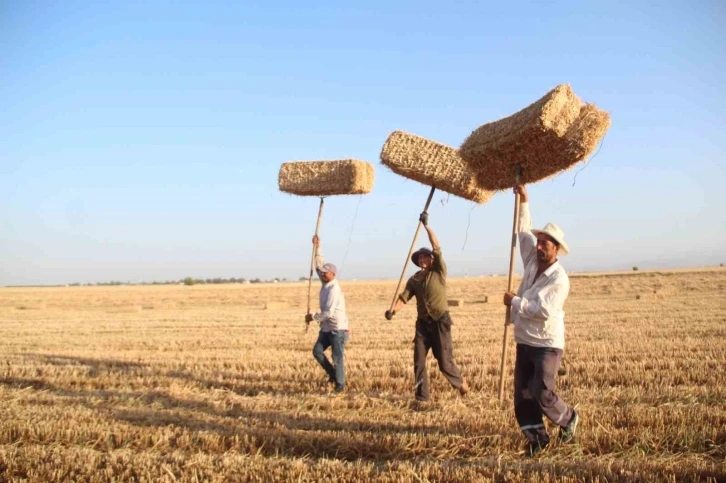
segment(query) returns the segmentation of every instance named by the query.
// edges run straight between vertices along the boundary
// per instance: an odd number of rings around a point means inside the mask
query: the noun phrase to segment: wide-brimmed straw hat
[[[550,222],[546,224],[542,230],[531,230],[534,235],[541,234],[545,234],[555,240],[559,245],[561,254],[566,256],[569,252],[569,248],[564,239],[564,232],[555,224]]]
[[[411,260],[416,266],[420,267],[419,263],[418,262],[419,255],[425,254],[426,255],[433,255],[433,252],[429,249],[425,247],[423,247],[418,250],[411,255]]]

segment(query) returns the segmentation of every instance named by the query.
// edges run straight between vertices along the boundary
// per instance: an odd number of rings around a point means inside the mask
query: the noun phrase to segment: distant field
[[[482,481],[726,481],[726,269],[696,270],[574,275],[567,310],[567,374],[559,378],[559,391],[583,415],[577,446],[551,448],[536,459],[525,458],[522,438],[514,418],[510,395],[513,360],[510,356],[506,404],[499,406],[496,397],[504,308],[500,301],[507,278],[495,277],[450,280],[449,297],[464,299],[464,307],[453,309],[455,357],[474,390],[463,400],[443,379],[430,358],[433,403],[423,410],[414,409],[412,355],[415,309],[407,306],[391,323],[382,318],[396,282],[343,282],[354,333],[347,349],[348,392],[341,396],[331,394],[311,353],[317,331],[303,332],[306,284],[195,286],[0,288],[0,481]]]

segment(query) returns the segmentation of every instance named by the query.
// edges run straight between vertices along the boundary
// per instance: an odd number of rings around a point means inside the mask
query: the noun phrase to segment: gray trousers
[[[462,385],[463,379],[460,372],[453,359],[453,347],[451,335],[451,328],[452,322],[448,312],[443,315],[439,321],[435,321],[429,317],[419,318],[416,322],[416,332],[414,342],[414,360],[415,394],[416,400],[425,401],[429,399],[429,381],[426,366],[426,361],[429,349],[431,349],[441,372],[453,387],[458,388]]]
[[[534,443],[545,444],[549,443],[549,437],[543,423],[543,415],[561,427],[565,427],[573,416],[573,410],[555,393],[555,379],[563,353],[562,349],[535,347],[522,344],[517,344],[514,380],[514,408],[517,421],[520,427],[529,440]]]

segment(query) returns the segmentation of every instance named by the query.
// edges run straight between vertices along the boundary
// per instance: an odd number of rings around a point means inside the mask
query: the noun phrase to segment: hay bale
[[[140,312],[143,310],[141,306],[137,305],[127,304],[120,305],[115,305],[106,309],[106,313],[135,313]]]
[[[380,157],[383,164],[390,168],[394,173],[472,201],[482,204],[487,202],[493,193],[483,189],[478,185],[475,176],[459,155],[456,149],[418,136],[400,131],[394,131],[388,138],[383,146]]]
[[[285,302],[266,302],[264,308],[266,310],[283,310],[289,308],[289,304]]]
[[[352,194],[366,194],[372,190],[375,176],[374,168],[372,164],[362,161],[349,159],[351,160],[327,161],[304,161],[282,163],[278,178],[278,186],[281,191],[302,196],[322,196]]]
[[[14,306],[14,310],[46,310],[46,302],[35,301],[37,302],[26,302],[16,306]]]
[[[460,155],[475,173],[479,184],[487,189],[504,189],[514,186],[516,166],[522,166],[521,183],[531,183],[552,176],[583,160],[592,152],[611,124],[610,115],[591,104],[583,104],[568,85],[563,84],[556,87],[535,103],[506,118],[485,124],[471,133],[461,146]]]
[[[464,299],[449,299],[448,298],[447,303],[449,307],[463,307],[464,305]]]

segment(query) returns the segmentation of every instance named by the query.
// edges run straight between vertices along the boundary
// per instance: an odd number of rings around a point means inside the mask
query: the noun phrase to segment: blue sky
[[[558,84],[568,82],[579,96],[611,112],[613,123],[598,154],[573,182],[575,169],[530,187],[534,225],[555,221],[564,229],[572,253],[562,260],[569,271],[716,265],[725,261],[726,116],[726,8],[722,2],[567,2],[506,4],[502,2],[316,2],[260,2],[254,6],[236,2],[42,2],[10,1],[0,3],[0,130],[0,285],[179,279],[183,277],[298,277],[307,273],[318,199],[288,196],[277,191],[277,170],[284,161],[356,158],[376,163],[376,185],[371,195],[328,197],[320,235],[327,258],[342,267],[341,278],[397,278],[429,188],[398,176],[377,163],[380,149],[389,132],[400,128],[456,147],[478,125],[515,113]],[[453,276],[507,272],[513,196],[504,192],[483,207],[438,193],[430,211]]]

